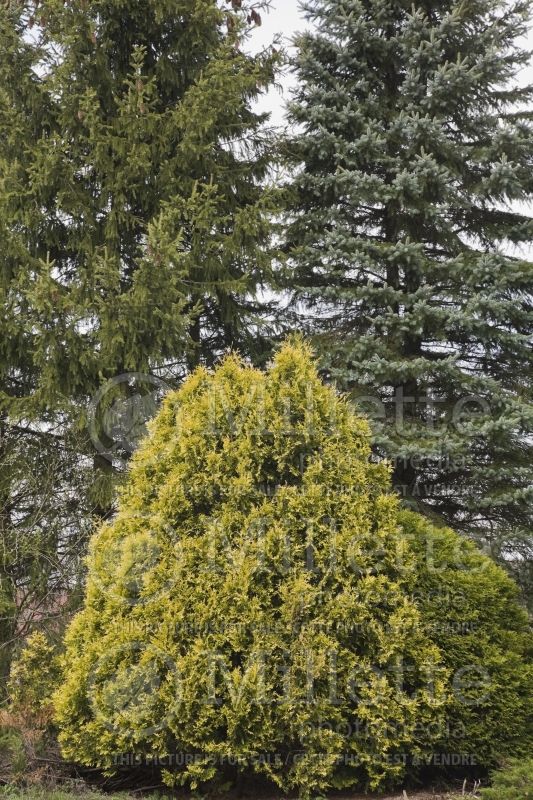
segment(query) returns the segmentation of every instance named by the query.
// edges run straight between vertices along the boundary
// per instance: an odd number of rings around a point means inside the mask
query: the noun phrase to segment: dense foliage
[[[80,572],[68,553],[84,551],[83,537],[92,514],[104,516],[112,510],[117,452],[104,419],[114,402],[127,401],[130,388],[123,374],[154,373],[173,384],[200,361],[210,362],[230,344],[249,354],[262,350],[262,336],[257,295],[270,274],[269,217],[276,201],[267,181],[271,154],[264,115],[253,110],[254,102],[272,80],[279,56],[273,48],[248,56],[245,39],[261,17],[247,2],[207,0],[23,0],[0,4],[0,474],[0,601],[5,608],[5,641],[23,634],[21,596],[31,608],[71,590]],[[110,379],[111,384],[92,420],[87,408]]]
[[[533,518],[532,384],[533,264],[528,259],[533,223],[527,204],[533,196],[532,87],[525,86],[520,72],[531,60],[522,43],[532,15],[529,0],[455,0],[416,2],[409,0],[309,0],[303,4],[311,29],[297,39],[294,67],[298,83],[288,112],[293,125],[287,147],[294,170],[292,215],[287,240],[293,258],[286,285],[296,300],[301,324],[315,339],[326,373],[373,415],[375,449],[394,463],[394,485],[408,503],[491,546],[493,555],[513,565],[524,584],[531,586]]]
[[[26,710],[36,715],[45,710],[50,709],[53,691],[57,688],[60,678],[60,665],[57,647],[50,643],[42,632],[35,630],[27,639],[16,660],[12,663],[8,684],[11,709],[15,711]]]
[[[36,631],[28,637],[12,662],[7,687],[9,705],[2,704],[0,711],[0,782],[5,785],[50,782],[50,766],[57,764],[57,744],[53,722],[52,696],[61,678],[61,668],[57,645],[52,643],[41,631]]]
[[[533,265],[531,261],[533,174],[532,94],[519,72],[531,60],[522,43],[532,17],[528,0],[303,0],[310,29],[294,42],[295,85],[286,140],[276,139],[257,103],[273,83],[282,58],[275,45],[260,49],[249,40],[270,0],[7,0],[0,5],[0,781],[40,779],[57,756],[55,713],[65,757],[105,772],[159,772],[168,785],[217,786],[257,777],[304,796],[334,788],[376,788],[455,765],[476,770],[511,764],[493,783],[503,797],[528,784],[530,764],[511,761],[531,750],[532,643],[516,584],[471,542],[481,543],[520,580],[524,599],[533,600],[533,410],[532,395]],[[320,373],[300,339],[284,347],[263,373],[281,330],[297,326],[315,342]],[[174,385],[141,448],[136,448],[163,395]],[[61,660],[56,649],[75,610]],[[271,173],[278,161],[285,171],[281,181]]]
[[[482,800],[531,800],[533,792],[533,759],[514,760],[503,769],[492,773],[492,787],[482,789],[480,793]]]
[[[401,511],[385,465],[370,463],[369,428],[344,399],[320,382],[308,350],[301,343],[283,347],[267,374],[251,368],[232,354],[213,373],[199,367],[178,392],[169,394],[146,439],[134,457],[115,520],[104,524],[91,541],[86,602],[67,633],[62,684],[54,697],[62,747],[65,757],[111,770],[145,760],[164,765],[163,775],[168,785],[228,781],[240,772],[264,774],[285,790],[296,789],[303,795],[333,787],[379,786],[393,781],[440,753],[472,753],[485,765],[506,753],[518,754],[528,748],[526,701],[532,674],[527,664],[527,618],[516,602],[517,589],[503,571],[450,529],[437,529],[411,512]]]

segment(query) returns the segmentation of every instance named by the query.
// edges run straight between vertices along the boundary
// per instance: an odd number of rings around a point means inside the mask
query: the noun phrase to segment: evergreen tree
[[[36,211],[23,201],[24,182],[20,183],[20,196],[15,182],[29,173],[35,139],[44,128],[46,96],[32,69],[35,60],[34,43],[24,40],[22,27],[16,28],[16,11],[3,4],[0,10],[0,205],[0,297],[2,308],[0,325],[0,677],[5,678],[13,648],[35,625],[61,629],[62,611],[69,612],[66,595],[73,595],[80,582],[83,542],[87,540],[92,510],[86,489],[90,473],[88,461],[80,461],[79,454],[85,445],[84,438],[73,427],[71,417],[45,406],[36,396],[40,369],[35,357],[36,330],[29,314],[29,298],[23,289],[29,277],[23,266],[28,266],[28,253],[40,236],[36,227],[30,239],[30,224],[23,221]]]
[[[295,285],[295,309],[305,307],[299,321],[314,335],[326,374],[365,406],[374,417],[375,452],[393,461],[395,485],[409,503],[492,546],[494,554],[511,560],[525,582],[531,550],[533,482],[531,359],[533,265],[527,258],[533,223],[525,204],[533,197],[533,130],[531,122],[532,87],[519,87],[519,72],[531,58],[518,41],[527,30],[530,2],[494,0],[423,0],[310,0],[303,6],[315,29],[298,37],[294,67],[298,82],[288,113],[300,133],[287,147],[296,170],[288,243],[292,253],[291,285]]]
[[[261,186],[271,159],[262,128],[265,118],[250,107],[272,76],[277,56],[272,50],[251,58],[243,49],[247,26],[260,19],[255,9],[249,13],[235,0],[231,9],[212,0],[158,0],[154,2],[45,2],[2,6],[2,142],[2,221],[5,333],[24,340],[25,356],[35,373],[30,405],[25,391],[21,408],[70,408],[72,401],[85,403],[105,380],[126,372],[149,372],[172,364],[175,377],[230,345],[251,351],[256,292],[269,273],[268,235],[272,193]]]
[[[135,763],[160,767],[167,785],[218,788],[241,775],[268,777],[286,793],[296,789],[307,799],[333,788],[373,787],[394,783],[436,753],[473,753],[479,768],[531,748],[526,702],[531,689],[530,639],[527,615],[517,602],[517,588],[503,570],[452,530],[433,527],[425,518],[400,508],[384,464],[370,464],[369,427],[350,405],[319,379],[307,347],[285,345],[265,374],[230,356],[213,372],[199,367],[178,392],[169,392],[148,436],[134,455],[115,519],[102,525],[91,540],[85,604],[68,630],[55,706],[64,756],[84,764],[127,773]]]
[[[111,451],[106,417],[133,392],[151,392],[153,381],[140,389],[127,381],[112,382],[92,418],[86,407],[108,380],[125,373],[152,373],[177,383],[195,363],[212,361],[226,346],[235,346],[254,356],[263,347],[258,328],[258,290],[270,275],[269,217],[276,200],[266,183],[271,156],[264,115],[253,112],[253,103],[271,80],[279,55],[271,48],[255,56],[246,55],[247,33],[261,20],[257,9],[240,2],[220,3],[215,0],[25,0],[0,5],[0,422],[3,430],[0,445],[0,508],[3,552],[6,556],[2,580],[14,595],[33,569],[13,544],[23,534],[41,540],[35,514],[46,520],[49,546],[40,552],[40,566],[57,557],[58,533],[70,533],[76,543],[92,513],[104,517],[112,507],[116,467],[129,452],[119,445]],[[28,476],[35,492],[28,498]]]

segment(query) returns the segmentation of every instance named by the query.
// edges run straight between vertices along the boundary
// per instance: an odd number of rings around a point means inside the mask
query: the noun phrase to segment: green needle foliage
[[[272,80],[278,56],[274,49],[249,57],[243,47],[253,20],[241,2],[219,4],[215,0],[45,1],[2,3],[0,66],[0,215],[2,327],[1,402],[9,414],[37,414],[44,408],[72,410],[92,397],[105,380],[124,373],[166,370],[174,380],[203,359],[208,361],[230,344],[251,352],[259,286],[268,281],[270,258],[268,250],[269,217],[275,203],[273,192],[262,185],[272,159],[264,127],[265,115],[254,113],[252,103]],[[31,372],[31,385],[12,386],[11,374],[18,370]]]
[[[530,586],[533,483],[531,361],[533,265],[528,259],[533,223],[527,207],[533,195],[533,130],[531,122],[532,87],[521,87],[520,71],[531,59],[519,42],[529,27],[530,2],[495,0],[416,2],[409,0],[309,0],[303,4],[313,30],[298,37],[294,66],[298,84],[288,114],[300,133],[286,145],[296,171],[287,244],[293,256],[288,285],[304,314],[299,319],[315,339],[326,374],[361,402],[374,418],[375,451],[394,462],[394,484],[409,504],[490,545],[494,555],[513,561],[524,583]]]
[[[407,768],[416,770],[436,753],[473,753],[480,764],[493,764],[497,755],[527,751],[526,698],[531,688],[526,616],[516,601],[517,589],[503,571],[450,529],[436,529],[422,517],[400,509],[385,464],[370,464],[369,425],[320,380],[307,347],[297,343],[285,345],[265,374],[229,355],[214,372],[199,367],[179,391],[169,394],[145,441],[134,456],[115,520],[104,524],[91,540],[85,604],[67,632],[62,681],[54,699],[63,753],[68,759],[114,771],[131,764],[160,763],[167,785],[224,785],[241,774],[265,776],[285,791],[298,790],[302,797],[334,787],[376,787],[399,781]]]
[[[242,51],[247,29],[246,11],[210,0],[109,1],[45,0],[32,9],[31,3],[3,4],[2,105],[5,126],[10,132],[2,151],[2,238],[5,247],[4,268],[25,301],[28,322],[34,325],[31,354],[40,371],[36,392],[46,403],[63,396],[91,393],[103,377],[160,366],[167,359],[208,357],[224,346],[243,343],[243,330],[253,306],[249,298],[268,274],[268,254],[263,250],[272,195],[258,184],[267,174],[270,156],[261,127],[266,118],[251,111],[251,103],[271,81],[278,56],[272,50],[251,58]]]
[[[492,780],[492,787],[481,789],[480,794],[482,800],[530,800],[532,792],[533,780],[533,759],[528,759],[516,760],[509,763],[501,770],[496,772],[491,776]]]
[[[258,322],[258,289],[270,280],[269,219],[277,201],[267,179],[272,156],[265,115],[253,112],[254,101],[272,81],[279,55],[270,48],[253,57],[246,54],[246,38],[261,17],[245,3],[210,0],[16,0],[0,4],[0,432],[0,530],[4,554],[0,592],[24,594],[36,563],[68,572],[59,552],[58,535],[78,540],[91,513],[104,516],[111,511],[117,460],[107,457],[104,416],[115,401],[123,401],[127,386],[123,381],[109,391],[89,429],[86,406],[108,380],[126,373],[155,373],[174,383],[199,362],[210,362],[230,344],[254,356],[264,347]],[[37,525],[37,537],[24,522],[38,517],[49,534],[45,546]],[[12,464],[28,464],[36,490],[30,498],[27,479]],[[56,491],[47,491],[53,473]],[[102,446],[94,450],[95,431]]]
[[[83,569],[83,557],[91,528],[90,511],[84,503],[91,471],[81,463],[75,449],[84,443],[69,439],[50,424],[46,430],[27,424],[2,424],[0,419],[0,680],[6,677],[13,648],[35,628],[57,633],[63,613],[67,618],[80,601]],[[4,696],[4,688],[0,683],[0,698]]]

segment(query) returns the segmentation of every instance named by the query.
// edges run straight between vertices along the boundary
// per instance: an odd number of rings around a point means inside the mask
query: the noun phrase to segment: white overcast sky
[[[256,29],[250,43],[251,49],[257,50],[272,43],[275,36],[280,34],[285,48],[289,47],[291,39],[295,33],[303,30],[309,26],[304,19],[300,9],[300,0],[272,0],[270,11],[262,13],[262,26]],[[260,108],[271,112],[271,122],[275,125],[282,125],[284,114],[283,110],[285,101],[292,85],[294,85],[294,79],[289,75],[285,74],[282,78],[282,91],[271,90],[268,95],[260,102]],[[533,83],[533,63],[522,77],[522,81]],[[529,37],[529,41],[524,42],[525,46],[533,50],[533,29]]]
[[[294,34],[305,29],[308,25],[304,19],[300,9],[300,0],[272,0],[270,10],[261,12],[262,20],[262,25],[254,31],[250,44],[252,50],[258,50],[271,44],[276,35],[280,37],[282,45],[285,49],[290,49],[290,41]],[[262,110],[268,110],[271,114],[271,122],[275,125],[282,125],[284,114],[283,110],[290,88],[294,83],[294,79],[285,71],[280,82],[282,86],[281,91],[275,89],[270,91],[268,95],[259,105]]]

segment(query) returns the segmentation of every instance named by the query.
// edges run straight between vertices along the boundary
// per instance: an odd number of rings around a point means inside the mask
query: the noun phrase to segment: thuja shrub
[[[491,776],[492,787],[481,789],[480,794],[482,800],[530,800],[533,796],[533,758],[514,759],[502,769],[493,773]]]
[[[489,766],[500,764],[505,755],[530,755],[532,744],[531,710],[533,648],[527,614],[519,604],[517,587],[502,569],[478,550],[475,545],[447,528],[435,528],[419,515],[402,510],[397,518],[417,557],[417,597],[419,609],[433,642],[439,647],[450,674],[451,701],[448,705],[446,723],[435,749],[442,765],[453,764],[452,755],[461,756],[455,763],[464,766]]]
[[[12,661],[7,686],[7,701],[0,710],[0,780],[9,784],[45,782],[50,779],[49,765],[57,762],[57,745],[53,723],[52,695],[61,677],[61,667],[56,648],[41,631],[34,631],[26,640],[21,650]]]
[[[529,681],[526,663],[527,620],[516,604],[514,587],[503,573],[449,531],[439,531],[420,518],[400,511],[396,497],[390,492],[388,466],[370,462],[369,427],[334,390],[320,383],[308,348],[295,341],[281,349],[267,373],[256,371],[231,354],[214,372],[199,368],[178,392],[170,393],[134,459],[115,520],[102,526],[91,542],[85,603],[66,636],[63,684],[54,698],[64,756],[109,771],[145,761],[159,764],[167,785],[225,784],[240,774],[265,776],[285,791],[296,790],[303,796],[333,787],[376,787],[397,781],[412,764],[428,764],[438,748],[477,747],[486,761],[503,742],[515,750],[525,745],[525,723],[520,709]],[[447,632],[443,621],[475,621],[481,628]],[[477,667],[488,670],[484,685],[459,671]],[[461,726],[449,727],[459,713]]]
[[[15,712],[24,711],[35,715],[50,712],[52,707],[52,695],[57,686],[60,679],[61,669],[57,648],[52,645],[42,631],[34,631],[27,639],[21,651],[11,664],[9,679],[7,684],[10,710]]]

